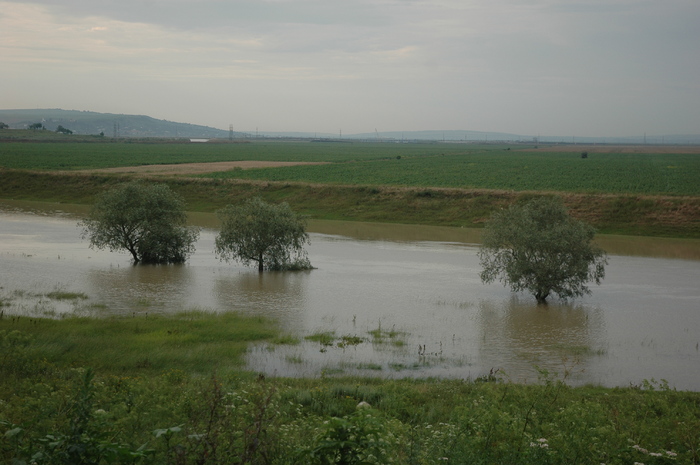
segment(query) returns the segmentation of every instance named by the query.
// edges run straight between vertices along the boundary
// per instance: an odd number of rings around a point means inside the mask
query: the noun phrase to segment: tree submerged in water
[[[222,224],[220,234],[215,238],[216,253],[223,261],[234,260],[246,265],[257,264],[259,273],[268,270],[307,270],[312,268],[303,245],[309,243],[305,219],[291,210],[287,202],[276,205],[268,203],[257,197],[248,200],[239,206],[229,205],[217,213]]]
[[[482,282],[489,283],[498,280],[511,287],[514,292],[527,291],[532,293],[539,303],[545,303],[547,298],[553,293],[564,299],[582,296],[591,292],[585,283],[592,281],[599,285],[606,274],[604,268],[607,263],[607,254],[592,243],[595,233],[592,227],[571,217],[561,201],[551,197],[541,197],[522,204],[517,204],[494,214],[486,225],[482,237],[482,243],[478,255],[483,269],[480,275]]]
[[[111,251],[124,250],[131,253],[134,264],[160,264],[183,263],[194,251],[194,245],[199,235],[199,229],[186,226],[187,217],[184,206],[184,201],[165,184],[148,184],[141,182],[131,182],[106,191],[99,195],[88,217],[79,224],[83,229],[82,237],[90,239],[90,246],[99,249],[107,248]]]

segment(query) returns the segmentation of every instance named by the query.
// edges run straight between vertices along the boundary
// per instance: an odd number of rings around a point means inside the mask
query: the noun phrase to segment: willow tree
[[[91,247],[113,251],[128,251],[132,256],[134,264],[143,263],[157,264],[182,263],[194,252],[194,246],[199,234],[199,228],[185,226],[187,218],[184,201],[165,184],[148,184],[141,182],[130,182],[106,191],[99,195],[87,218],[80,223],[83,229],[81,237],[89,239]]]
[[[550,197],[541,197],[522,204],[517,204],[494,214],[486,225],[482,237],[482,243],[478,255],[483,269],[480,275],[482,281],[487,283],[499,280],[505,285],[509,285],[514,292],[527,291],[533,294],[539,303],[545,303],[550,294],[556,294],[561,298],[568,299],[590,293],[587,283],[592,280],[598,285],[604,277],[607,258],[605,252],[593,244],[595,232],[592,227],[571,217],[561,200]]]
[[[259,273],[268,270],[300,270],[312,268],[303,245],[309,243],[305,218],[293,212],[288,203],[270,204],[257,197],[248,200],[240,205],[229,205],[217,213],[221,222],[221,229],[215,240],[215,252],[220,259],[227,261],[232,260],[240,262],[247,266],[252,264],[257,265]]]

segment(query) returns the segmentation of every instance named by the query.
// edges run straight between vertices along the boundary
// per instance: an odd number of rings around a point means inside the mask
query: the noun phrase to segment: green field
[[[425,187],[441,187],[471,189],[489,189],[523,191],[557,191],[561,192],[662,195],[700,195],[700,156],[687,154],[597,154],[585,160],[573,153],[543,153],[501,150],[480,151],[385,160],[364,160],[352,163],[336,163],[328,165],[295,166],[282,168],[270,168],[210,174],[206,177],[320,183]]]
[[[581,159],[578,152],[537,152],[530,146],[451,144],[329,143],[256,141],[251,143],[194,144],[190,143],[16,143],[8,142],[0,144],[0,166],[11,169],[36,170],[76,170],[157,164],[255,160],[280,161],[329,162],[329,164],[241,170],[205,175],[212,178],[375,186],[392,186],[506,190],[511,191],[550,191],[584,193],[700,196],[700,155],[677,153],[594,153],[587,159]]]
[[[293,142],[266,141],[246,143],[217,143],[201,144],[185,142],[179,143],[141,143],[124,141],[97,143],[28,143],[10,142],[0,143],[0,166],[13,169],[66,170],[94,169],[152,164],[193,163],[252,160],[275,161],[339,162],[385,159],[400,156],[420,157],[433,155],[465,153],[484,150],[480,145],[445,144],[335,143]]]

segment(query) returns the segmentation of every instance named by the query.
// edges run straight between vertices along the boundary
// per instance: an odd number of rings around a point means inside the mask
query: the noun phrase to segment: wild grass
[[[85,293],[79,292],[74,292],[57,290],[46,294],[46,297],[56,300],[85,300],[89,298]]]
[[[0,320],[0,463],[112,463],[147,464],[208,463],[322,464],[326,463],[479,464],[502,463],[525,464],[633,464],[700,463],[700,393],[672,391],[666,383],[652,380],[624,388],[568,387],[560,376],[543,372],[539,384],[515,385],[492,373],[474,380],[395,380],[358,378],[284,379],[267,378],[240,371],[235,364],[221,361],[232,355],[229,349],[217,349],[211,344],[230,345],[231,339],[250,340],[269,335],[258,320],[231,316],[197,314],[171,318],[130,318],[128,324],[106,319],[106,326],[96,320]],[[144,368],[134,354],[123,355],[134,364],[128,368],[118,360],[125,348],[111,333],[123,333],[129,345],[136,343],[142,358],[164,350],[179,354]],[[204,366],[187,363],[181,359],[204,343],[210,362]],[[49,333],[54,331],[71,342],[59,348]],[[365,368],[382,369],[369,363]],[[93,343],[99,337],[105,344]]]
[[[262,318],[244,318],[236,314],[227,313],[212,315],[201,312],[191,312],[173,316],[141,316],[136,314],[132,317],[95,318],[67,317],[56,320],[15,316],[0,320],[0,326],[17,331],[30,331],[36,349],[34,356],[54,364],[66,366],[88,366],[105,373],[120,375],[127,372],[132,375],[155,373],[174,367],[194,373],[209,374],[219,369],[230,370],[241,366],[241,357],[246,351],[249,342],[271,338],[277,334],[274,323]]]
[[[388,330],[382,330],[381,325],[379,325],[376,329],[369,331],[368,334],[370,334],[371,338],[370,340],[372,344],[386,344],[388,343],[397,347],[401,347],[405,345],[405,337],[408,336],[408,333],[402,331],[398,331],[394,329]]]

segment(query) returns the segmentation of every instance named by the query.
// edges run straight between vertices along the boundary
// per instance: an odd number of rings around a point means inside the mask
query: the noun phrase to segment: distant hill
[[[612,137],[590,137],[523,135],[510,133],[461,130],[426,130],[422,131],[396,131],[349,134],[327,134],[307,132],[276,132],[262,131],[256,136],[261,137],[288,138],[307,138],[322,141],[351,141],[355,140],[387,142],[443,142],[500,143],[553,144],[620,144],[641,145],[645,144],[692,145],[700,145],[700,135],[648,135]],[[250,138],[257,135],[247,134]]]
[[[102,133],[107,137],[150,137],[173,138],[229,138],[228,131],[205,126],[161,120],[142,115],[132,115],[56,109],[21,109],[19,110],[0,110],[0,121],[8,125],[13,129],[24,129],[35,123],[43,123],[47,130],[54,131],[59,125],[70,130],[75,134],[98,135]],[[522,135],[509,133],[460,130],[425,130],[415,131],[372,132],[353,134],[325,134],[309,132],[280,132],[262,131],[254,133],[234,132],[234,138],[256,138],[260,137],[285,138],[302,138],[320,140],[346,141],[355,140],[390,142],[432,141],[441,142],[506,142],[535,144],[539,143],[592,144],[664,144],[695,145],[700,144],[700,134],[682,135],[641,135],[625,137],[584,137],[570,136]]]
[[[119,137],[151,137],[212,138],[228,138],[230,132],[205,126],[174,122],[156,119],[148,116],[138,115],[114,114],[84,111],[53,109],[33,109],[29,110],[0,110],[0,120],[13,129],[24,129],[35,123],[42,123],[47,130],[54,131],[59,125],[70,130],[75,134],[97,135],[101,133],[108,137],[114,137],[115,133]]]

